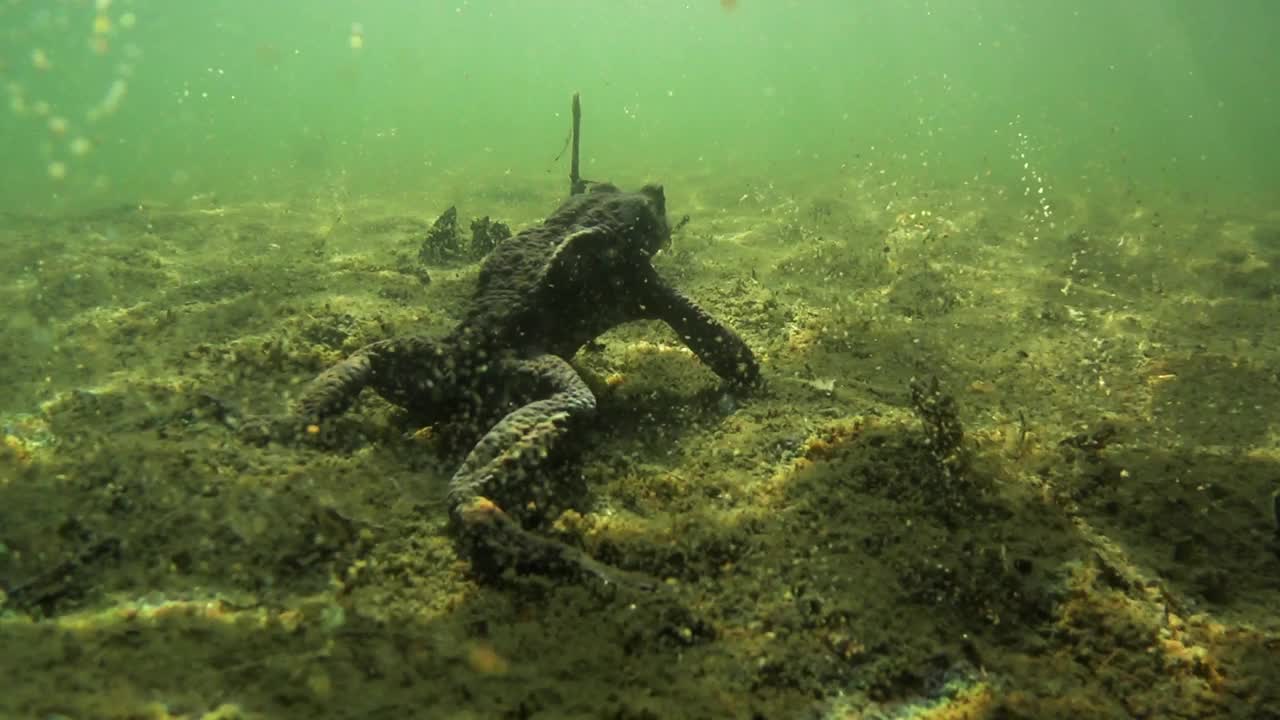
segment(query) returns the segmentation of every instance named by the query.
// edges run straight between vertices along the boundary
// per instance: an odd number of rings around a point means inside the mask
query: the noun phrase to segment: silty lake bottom
[[[446,533],[445,487],[460,450],[371,393],[314,439],[260,446],[239,440],[239,416],[282,410],[306,380],[363,344],[401,333],[447,331],[476,281],[475,261],[423,265],[418,253],[436,212],[380,198],[256,203],[130,204],[72,216],[7,214],[0,228],[7,313],[0,576],[5,588],[2,714],[8,717],[200,718],[383,717],[1269,717],[1280,704],[1280,572],[1272,496],[1280,470],[1269,419],[1280,406],[1274,321],[1280,218],[1273,210],[1203,206],[1181,197],[1080,199],[1069,224],[1042,235],[1024,199],[982,186],[914,192],[851,178],[847,187],[785,189],[751,181],[665,178],[671,216],[690,218],[655,261],[658,271],[738,330],[763,363],[764,386],[748,393],[727,388],[662,325],[640,322],[610,332],[573,359],[599,399],[599,414],[566,470],[588,488],[541,529],[614,565],[661,580],[652,593],[531,577],[505,586],[475,581]],[[545,216],[564,198],[561,183],[473,183],[458,217],[494,216],[520,230]],[[956,426],[964,433],[943,457],[936,445]]]

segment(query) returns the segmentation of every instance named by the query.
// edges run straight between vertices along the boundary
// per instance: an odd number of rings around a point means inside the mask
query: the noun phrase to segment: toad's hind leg
[[[461,549],[479,572],[497,574],[510,570],[558,575],[585,573],[609,579],[612,571],[569,545],[528,532],[488,497],[507,484],[524,482],[543,465],[553,447],[571,427],[594,414],[595,396],[569,364],[557,356],[544,355],[517,363],[515,381],[529,384],[536,398],[505,416],[480,439],[451,480],[448,500],[453,528]]]
[[[402,405],[420,403],[442,384],[446,368],[442,353],[431,339],[411,336],[376,342],[363,348],[324,372],[308,385],[296,403],[295,416],[307,422],[317,422],[343,413],[350,407],[365,387],[370,387],[390,401]]]
[[[309,383],[289,411],[280,415],[269,415],[250,418],[240,430],[246,440],[256,443],[296,439],[303,429],[319,423],[342,414],[352,405],[366,387],[371,387],[395,403],[398,394],[403,395],[416,388],[404,386],[404,379],[410,379],[419,384],[436,381],[440,374],[439,352],[430,341],[422,338],[409,337],[376,342],[364,347],[321,374]]]

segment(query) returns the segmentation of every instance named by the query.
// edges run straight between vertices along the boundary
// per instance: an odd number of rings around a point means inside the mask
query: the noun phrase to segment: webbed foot
[[[293,443],[304,437],[309,428],[315,427],[302,418],[292,414],[279,414],[277,415],[260,415],[243,417],[236,431],[236,435],[244,443],[261,447],[273,442],[284,444]]]
[[[582,550],[561,541],[540,536],[524,529],[495,503],[481,495],[454,510],[455,534],[464,555],[471,559],[474,569],[482,575],[498,578],[526,574],[563,578],[592,584],[605,591],[651,592],[660,585],[656,579],[642,574],[623,570],[598,561]]]

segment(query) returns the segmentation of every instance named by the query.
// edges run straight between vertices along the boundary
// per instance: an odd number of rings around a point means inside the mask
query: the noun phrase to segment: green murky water
[[[587,98],[590,118],[587,166],[618,181],[675,173],[724,177],[765,177],[815,183],[880,171],[910,183],[957,183],[988,176],[1021,191],[1022,156],[1044,183],[1064,191],[1106,194],[1129,184],[1232,196],[1272,193],[1280,179],[1280,153],[1270,131],[1278,101],[1270,89],[1278,61],[1269,43],[1276,10],[1267,2],[1239,2],[1226,9],[1197,2],[1075,2],[1044,5],[1015,2],[746,2],[728,10],[715,1],[615,3],[423,2],[273,4],[124,2],[6,1],[0,9],[4,40],[1,58],[10,111],[0,116],[6,170],[0,178],[5,207],[83,206],[141,199],[173,200],[204,192],[255,200],[324,191],[407,193],[451,175],[539,180],[564,173],[553,161],[567,128],[565,97],[578,90]],[[60,163],[66,178],[50,183],[47,171]]]

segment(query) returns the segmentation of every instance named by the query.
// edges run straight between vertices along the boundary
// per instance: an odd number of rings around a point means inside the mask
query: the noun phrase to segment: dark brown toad
[[[596,411],[596,398],[568,361],[583,346],[611,328],[635,319],[664,320],[699,358],[721,377],[746,386],[756,382],[760,371],[754,355],[738,335],[659,277],[650,257],[670,240],[663,189],[653,185],[631,194],[603,184],[592,192],[570,198],[542,223],[502,242],[484,261],[471,302],[456,330],[441,338],[409,336],[372,343],[318,377],[302,394],[292,421],[296,424],[319,423],[346,410],[364,388],[370,387],[391,402],[431,419],[483,418],[505,410],[505,415],[483,434],[451,479],[447,501],[453,530],[461,551],[478,567],[490,572],[511,569],[549,573],[588,573],[608,580],[614,573],[579,550],[527,530],[492,501],[507,484],[524,482],[544,463],[555,443]]]

